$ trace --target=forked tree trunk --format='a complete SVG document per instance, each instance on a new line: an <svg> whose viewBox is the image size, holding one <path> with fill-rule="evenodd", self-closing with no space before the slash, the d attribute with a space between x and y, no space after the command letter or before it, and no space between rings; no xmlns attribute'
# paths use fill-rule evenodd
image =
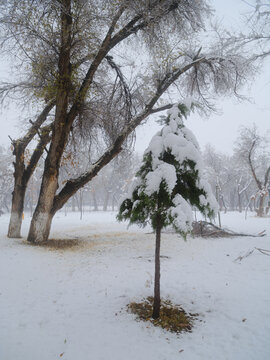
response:
<svg viewBox="0 0 270 360"><path fill-rule="evenodd" d="M14 189L12 195L12 203L10 220L8 232L8 237L13 238L21 238L21 232L22 218L24 207L25 195L28 183L44 150L44 149L50 138L48 130L48 127L44 127L45 131L30 159L28 166L25 169L24 159L24 155L25 147L20 145L20 141L14 143L14 154L16 158L14 165L15 170L14 173Z"/></svg>
<svg viewBox="0 0 270 360"><path fill-rule="evenodd" d="M155 269L154 290L154 296L153 309L152 318L155 319L159 318L160 314L160 253L161 233L161 226L160 221L157 221L156 234L155 258Z"/></svg>
<svg viewBox="0 0 270 360"><path fill-rule="evenodd" d="M8 232L8 237L13 238L21 238L21 233L22 215L23 213L25 196L27 185L46 146L50 139L50 126L44 126L41 130L40 127L46 119L49 113L54 106L54 102L52 102L46 106L30 129L26 135L22 138L11 142L14 148L13 153L15 157L14 168L14 189L12 195L12 203L10 220ZM40 130L40 140L33 153L26 168L25 166L25 150L29 143L37 132L39 128Z"/></svg>

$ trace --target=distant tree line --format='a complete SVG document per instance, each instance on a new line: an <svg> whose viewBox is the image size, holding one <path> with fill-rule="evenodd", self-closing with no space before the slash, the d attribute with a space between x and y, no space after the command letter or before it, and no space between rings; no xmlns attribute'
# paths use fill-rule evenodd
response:
<svg viewBox="0 0 270 360"><path fill-rule="evenodd" d="M270 148L266 137L260 135L256 126L240 128L232 155L219 152L209 144L203 151L203 157L205 164L206 176L219 204L221 211L236 211L243 212L247 210L256 212L259 217L268 214L269 208L269 196ZM138 169L140 156L130 151L124 151L104 168L100 172L91 182L87 184L71 197L61 211L80 211L82 215L83 211L117 210L122 196L127 192L130 184ZM59 182L60 191L65 184L67 179L85 171L91 163L93 152L87 150L86 144L77 144L77 146L72 145L66 150L61 163ZM8 148L0 147L0 212L9 212L11 205L11 195L13 186L12 151ZM25 198L25 210L32 214L38 200L44 162L42 157L29 182ZM26 153L24 160L25 164L29 163L30 155Z"/></svg>

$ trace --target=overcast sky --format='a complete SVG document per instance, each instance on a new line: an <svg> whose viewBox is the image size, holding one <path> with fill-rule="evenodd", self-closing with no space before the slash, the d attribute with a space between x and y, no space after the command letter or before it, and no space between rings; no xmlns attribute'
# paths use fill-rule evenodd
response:
<svg viewBox="0 0 270 360"><path fill-rule="evenodd" d="M200 118L197 114L192 114L186 122L186 126L190 128L196 136L202 149L206 144L210 144L220 151L232 154L233 144L237 136L237 133L240 126L250 126L255 122L261 133L265 133L267 129L270 129L270 59L268 59L260 73L256 78L254 82L249 84L249 88L242 89L241 94L246 96L251 100L240 102L233 98L221 99L217 102L221 115L213 114L208 118ZM216 13L226 26L230 26L236 29L240 22L240 15L250 10L250 6L245 1L239 0L213 0L211 5L216 9ZM141 153L145 149L154 133L160 128L152 118L148 123L140 127L137 131L137 140L135 149ZM250 0L253 4L256 0Z"/></svg>
<svg viewBox="0 0 270 360"><path fill-rule="evenodd" d="M222 115L213 114L207 119L202 119L197 114L192 114L185 124L193 131L202 147L209 143L220 151L230 153L232 152L233 144L237 136L237 131L241 125L251 125L255 122L262 133L266 132L270 127L270 60L269 58L257 79L250 85L250 89L246 88L242 90L242 93L250 98L250 102L245 101L241 103L234 99L222 99L217 103ZM212 5L216 10L219 17L227 25L236 28L239 23L240 14L245 12L251 8L243 0L213 0ZM9 135L13 138L20 136L20 129L18 125L20 115L20 110L14 108L11 103L9 109L2 109L0 115L0 144L6 145L10 144ZM142 153L147 146L151 138L159 128L154 119L150 119L147 123L139 128L137 132L136 150ZM0 73L0 79L5 78L8 70L8 65L1 62ZM249 1L254 2L254 0Z"/></svg>

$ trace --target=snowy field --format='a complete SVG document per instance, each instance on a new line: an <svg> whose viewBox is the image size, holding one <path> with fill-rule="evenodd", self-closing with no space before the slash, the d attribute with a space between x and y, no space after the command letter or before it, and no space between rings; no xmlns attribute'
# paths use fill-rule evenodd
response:
<svg viewBox="0 0 270 360"><path fill-rule="evenodd" d="M249 214L246 221L243 214L234 213L222 214L222 223L236 231L257 233L265 229L268 233L264 238L241 237L226 239L212 239L190 238L185 242L175 234L162 234L161 293L163 298L170 298L174 303L181 304L186 311L200 314L191 333L184 333L178 336L155 327L148 323L134 321L134 315L125 312L126 305L131 301L138 301L153 293L153 273L154 235L149 233L151 229L126 228L126 224L118 224L115 220L115 213L85 213L81 221L78 213L65 215L61 213L55 217L51 237L55 239L78 239L83 241L78 246L70 249L51 249L28 245L24 241L6 238L8 215L0 216L0 360L53 360L57 359L82 360L197 360L252 360L270 360L270 257L256 251L241 261L234 260L255 247L270 249L270 218L258 219ZM30 218L26 216L23 225L23 237L27 235Z"/></svg>

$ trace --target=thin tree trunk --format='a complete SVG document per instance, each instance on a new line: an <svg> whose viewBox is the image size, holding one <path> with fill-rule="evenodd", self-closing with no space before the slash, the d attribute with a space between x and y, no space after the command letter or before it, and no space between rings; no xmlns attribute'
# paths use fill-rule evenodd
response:
<svg viewBox="0 0 270 360"><path fill-rule="evenodd" d="M259 207L257 211L257 216L259 217L263 217L264 213L264 196L260 196L259 201Z"/></svg>
<svg viewBox="0 0 270 360"><path fill-rule="evenodd" d="M94 203L94 211L98 211L98 205L95 193L94 191L92 194L93 201Z"/></svg>
<svg viewBox="0 0 270 360"><path fill-rule="evenodd" d="M154 296L153 311L152 318L155 319L159 318L160 314L160 253L161 233L161 225L159 220L157 220L156 235L155 259L155 270L154 291Z"/></svg>
<svg viewBox="0 0 270 360"><path fill-rule="evenodd" d="M238 210L241 214L242 210L241 196L240 189L239 185L238 184Z"/></svg>
<svg viewBox="0 0 270 360"><path fill-rule="evenodd" d="M109 200L110 194L108 190L106 192L104 201L103 206L103 211L107 211Z"/></svg>
<svg viewBox="0 0 270 360"><path fill-rule="evenodd" d="M252 207L251 199L249 198L246 189L244 192L247 204L246 207L247 208L248 206L251 212L253 210Z"/></svg>
<svg viewBox="0 0 270 360"><path fill-rule="evenodd" d="M83 195L82 197L83 193L82 195L82 189L80 189L80 194L79 192L80 197L79 195L80 201L80 220L82 220L83 210Z"/></svg>
<svg viewBox="0 0 270 360"><path fill-rule="evenodd" d="M75 196L76 195L72 196L71 201L72 199L71 203L72 201L72 212L75 212L76 211L75 200Z"/></svg>
<svg viewBox="0 0 270 360"><path fill-rule="evenodd" d="M224 199L223 194L221 194L221 200L224 207L224 213L227 213L227 209Z"/></svg>
<svg viewBox="0 0 270 360"><path fill-rule="evenodd" d="M115 194L113 194L112 199L112 211L114 211L115 207Z"/></svg>

